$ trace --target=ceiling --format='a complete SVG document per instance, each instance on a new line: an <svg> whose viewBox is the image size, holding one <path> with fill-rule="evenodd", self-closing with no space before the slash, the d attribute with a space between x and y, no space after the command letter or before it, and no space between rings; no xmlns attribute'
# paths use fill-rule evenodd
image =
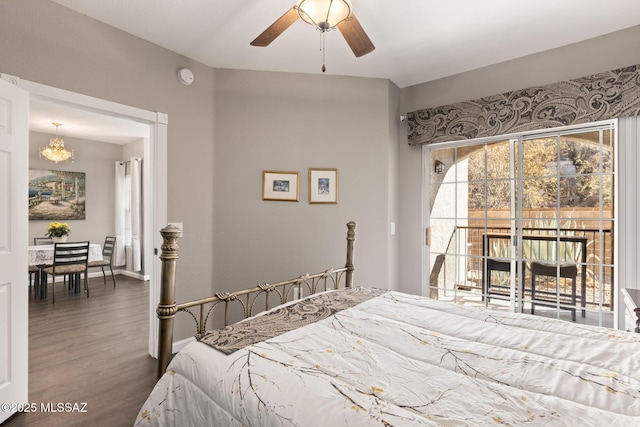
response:
<svg viewBox="0 0 640 427"><path fill-rule="evenodd" d="M267 47L250 46L250 42L295 4L295 0L51 0L57 3L124 31L215 68L258 70L320 74L324 62L327 74L389 79L402 88L577 42L640 24L640 0L538 0L534 1L494 0L393 0L351 0L354 13L376 48L373 52L356 59L338 30L326 34L325 60L320 49L320 33L299 19Z"/></svg>
<svg viewBox="0 0 640 427"><path fill-rule="evenodd" d="M494 0L352 0L354 13L376 47L372 53L356 59L337 30L326 35L326 65L328 74L388 78L401 88L569 44L640 24L640 2L635 0L538 0L534 1ZM58 3L122 30L215 68L263 70L311 73L321 73L322 60L319 32L299 19L267 48L250 46L252 40L295 4L297 0L52 0Z"/></svg>
<svg viewBox="0 0 640 427"><path fill-rule="evenodd" d="M124 145L150 136L150 129L149 125L130 120L106 115L65 105L31 98L30 102L29 121L29 130L54 135L56 130L52 122L61 123L58 134L62 137L71 137L88 140Z"/></svg>

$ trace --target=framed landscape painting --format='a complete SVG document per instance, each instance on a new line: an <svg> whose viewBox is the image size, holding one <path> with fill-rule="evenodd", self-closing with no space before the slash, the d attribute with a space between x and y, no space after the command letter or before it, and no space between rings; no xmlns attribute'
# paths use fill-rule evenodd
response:
<svg viewBox="0 0 640 427"><path fill-rule="evenodd" d="M40 169L29 169L29 204L28 211L30 220L85 220L85 172L77 172Z"/></svg>
<svg viewBox="0 0 640 427"><path fill-rule="evenodd" d="M290 201L298 201L299 195L299 172L263 171L263 200Z"/></svg>

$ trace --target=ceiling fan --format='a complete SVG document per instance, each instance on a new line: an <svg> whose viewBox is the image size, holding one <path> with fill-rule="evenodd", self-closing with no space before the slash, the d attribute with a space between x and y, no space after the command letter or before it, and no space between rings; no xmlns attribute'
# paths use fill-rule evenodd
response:
<svg viewBox="0 0 640 427"><path fill-rule="evenodd" d="M281 34L299 18L324 33L337 28L357 58L373 51L375 47L352 12L352 7L349 0L298 0L297 4L287 11L255 39L250 44L254 46L264 47L268 45Z"/></svg>

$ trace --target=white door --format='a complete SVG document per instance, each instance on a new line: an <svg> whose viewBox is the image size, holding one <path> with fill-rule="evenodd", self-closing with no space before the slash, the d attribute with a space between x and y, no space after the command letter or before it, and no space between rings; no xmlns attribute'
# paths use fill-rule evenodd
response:
<svg viewBox="0 0 640 427"><path fill-rule="evenodd" d="M27 203L28 171L28 93L0 78L0 403L4 405L0 409L0 424L16 411L17 407L10 404L28 403L28 300L27 233L28 220Z"/></svg>

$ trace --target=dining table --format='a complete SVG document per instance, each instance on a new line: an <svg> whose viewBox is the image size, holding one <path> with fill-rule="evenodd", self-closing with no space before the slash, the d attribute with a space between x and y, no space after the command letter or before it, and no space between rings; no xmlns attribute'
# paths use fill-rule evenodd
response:
<svg viewBox="0 0 640 427"><path fill-rule="evenodd" d="M49 245L34 245L28 246L28 262L29 266L36 266L39 268L39 272L35 276L35 296L44 299L47 297L47 275L43 272L43 268L53 265L54 253L54 244ZM102 244L90 243L89 248L88 262L103 260L102 251ZM79 287L76 287L74 291L79 292ZM44 283L44 287L40 285Z"/></svg>

